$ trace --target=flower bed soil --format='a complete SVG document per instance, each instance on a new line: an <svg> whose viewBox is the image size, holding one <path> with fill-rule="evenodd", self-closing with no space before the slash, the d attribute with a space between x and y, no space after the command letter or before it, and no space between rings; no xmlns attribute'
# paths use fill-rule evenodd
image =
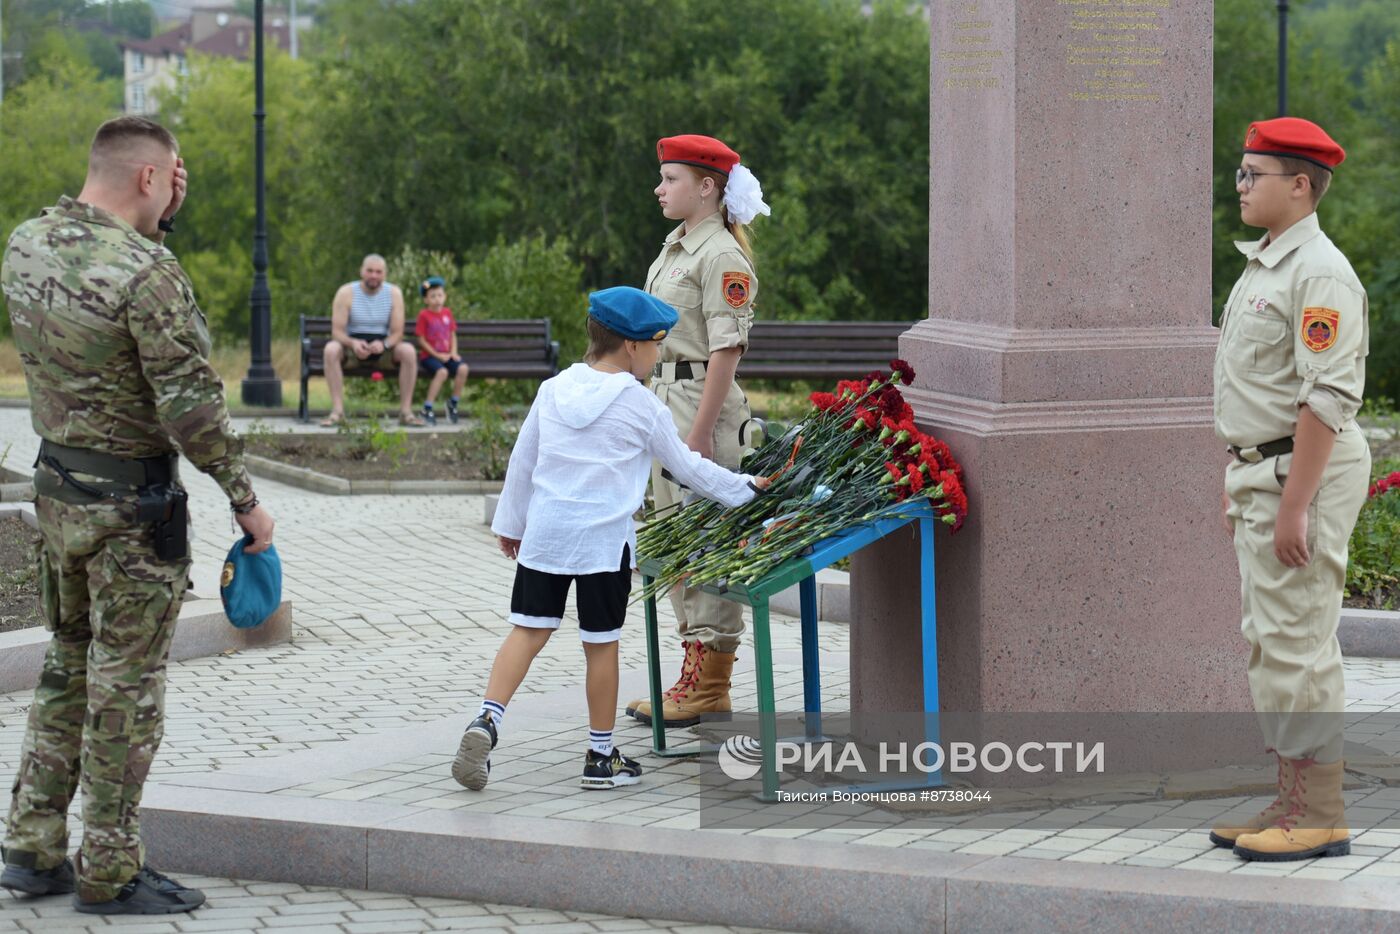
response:
<svg viewBox="0 0 1400 934"><path fill-rule="evenodd" d="M34 550L39 535L17 515L0 518L0 633L41 625L38 609L38 589Z"/></svg>
<svg viewBox="0 0 1400 934"><path fill-rule="evenodd" d="M406 432L399 449L375 450L364 438L341 435L310 435L292 434L264 435L245 438L247 453L347 480L497 480L502 478L509 449L496 452L494 469L490 458L466 432L440 433L420 430Z"/></svg>

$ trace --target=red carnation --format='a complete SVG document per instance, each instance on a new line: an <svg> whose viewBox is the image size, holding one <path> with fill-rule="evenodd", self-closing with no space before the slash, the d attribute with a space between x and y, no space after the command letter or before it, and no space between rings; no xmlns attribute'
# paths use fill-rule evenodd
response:
<svg viewBox="0 0 1400 934"><path fill-rule="evenodd" d="M925 484L923 475L915 464L909 464L906 475L909 481L909 487L911 495L919 493L923 488Z"/></svg>
<svg viewBox="0 0 1400 934"><path fill-rule="evenodd" d="M963 469L953 456L946 443L936 438L929 437L925 450L929 451L945 469L949 469L961 480L963 473Z"/></svg>
<svg viewBox="0 0 1400 934"><path fill-rule="evenodd" d="M943 493L944 505L938 509L940 515L953 515L956 520L953 525L951 531L956 532L963 526L968 514L968 503L965 492L957 476L951 471L944 471L939 477L939 481L943 486Z"/></svg>
<svg viewBox="0 0 1400 934"><path fill-rule="evenodd" d="M868 382L864 381L843 380L838 382L835 388L835 394L839 397L849 392L853 394L857 397L863 397L869 390Z"/></svg>
<svg viewBox="0 0 1400 934"><path fill-rule="evenodd" d="M907 404L898 390L892 387L888 387L879 394L879 403L882 413L895 421L912 420L914 414L912 408Z"/></svg>
<svg viewBox="0 0 1400 934"><path fill-rule="evenodd" d="M890 361L889 364L891 371L898 373L902 382L907 385L912 384L915 379L915 371L907 361L897 358Z"/></svg>
<svg viewBox="0 0 1400 934"><path fill-rule="evenodd" d="M850 424L860 421L864 423L866 429L871 430L875 429L878 424L878 419L875 413L864 407L857 407L855 415Z"/></svg>
<svg viewBox="0 0 1400 934"><path fill-rule="evenodd" d="M825 412L834 410L840 407L841 403L835 394L824 392L813 392L809 397L810 402L818 409Z"/></svg>

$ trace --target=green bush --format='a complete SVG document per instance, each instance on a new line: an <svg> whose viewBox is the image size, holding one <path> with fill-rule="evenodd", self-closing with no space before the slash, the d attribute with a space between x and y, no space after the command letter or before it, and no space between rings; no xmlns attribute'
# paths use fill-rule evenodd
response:
<svg viewBox="0 0 1400 934"><path fill-rule="evenodd" d="M1349 544L1349 561L1347 577L1347 594L1353 598L1359 598L1368 605L1380 609L1396 609L1400 604L1400 458L1391 458L1378 462L1375 474L1376 481L1395 476L1392 487L1383 493L1379 482L1374 482L1367 500L1362 509Z"/></svg>

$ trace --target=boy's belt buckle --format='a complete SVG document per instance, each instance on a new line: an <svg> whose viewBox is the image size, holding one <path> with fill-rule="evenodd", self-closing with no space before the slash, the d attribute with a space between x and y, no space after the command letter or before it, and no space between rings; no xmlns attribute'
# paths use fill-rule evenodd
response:
<svg viewBox="0 0 1400 934"><path fill-rule="evenodd" d="M1257 447L1241 448L1237 446L1230 446L1229 450L1238 461L1244 463L1259 463L1264 459Z"/></svg>

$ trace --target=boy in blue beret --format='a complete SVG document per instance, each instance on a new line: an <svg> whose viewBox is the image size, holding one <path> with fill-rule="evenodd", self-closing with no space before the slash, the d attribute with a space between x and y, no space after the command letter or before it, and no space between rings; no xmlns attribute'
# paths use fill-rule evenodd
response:
<svg viewBox="0 0 1400 934"><path fill-rule="evenodd" d="M590 294L588 314L589 348L584 360L543 383L516 441L492 527L505 556L518 560L509 620L514 625L497 654L478 716L467 727L452 767L453 779L471 790L484 789L506 708L533 660L562 621L570 585L575 585L580 632L587 666L586 687L590 727L582 779L584 789L606 789L637 782L643 769L612 744L618 688L618 641L625 616L635 562L634 512L641 506L653 459L658 460L681 482L702 495L731 507L747 503L768 480L730 472L686 448L668 409L642 383L657 361L660 343L678 319L668 304L636 288L614 287Z"/></svg>

